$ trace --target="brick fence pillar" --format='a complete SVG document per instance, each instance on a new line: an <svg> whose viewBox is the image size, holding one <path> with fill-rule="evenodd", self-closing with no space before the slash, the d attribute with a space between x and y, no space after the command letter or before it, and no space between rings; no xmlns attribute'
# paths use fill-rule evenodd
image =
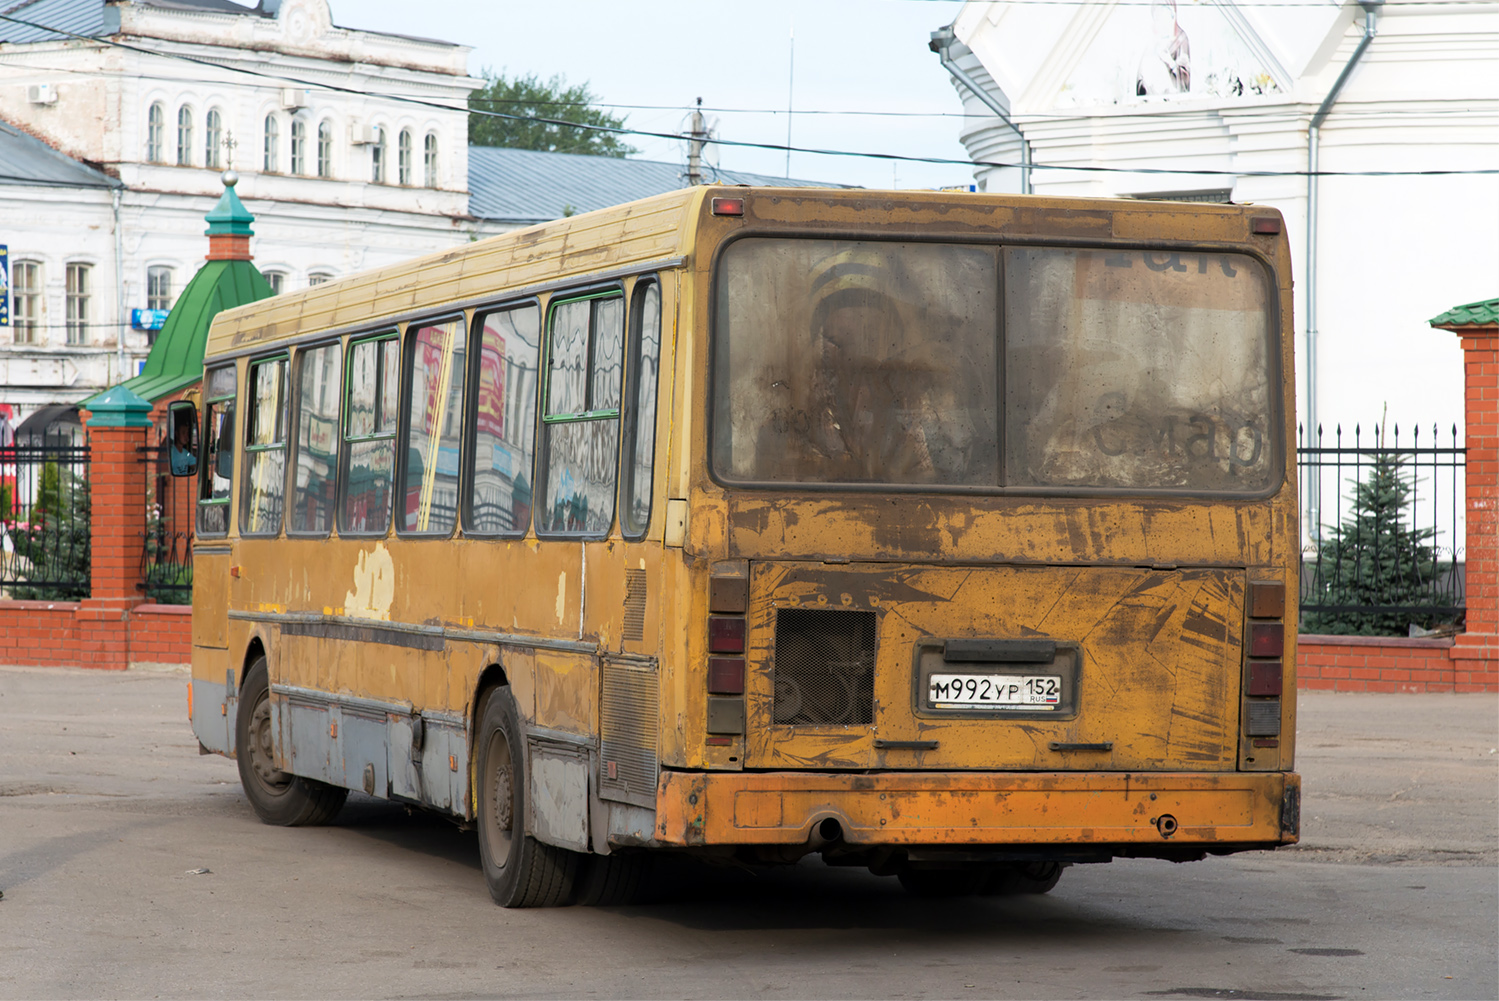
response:
<svg viewBox="0 0 1499 1001"><path fill-rule="evenodd" d="M91 401L88 425L90 441L91 596L80 604L78 613L83 653L89 666L124 670L129 664L129 612L144 601L141 572L146 522L147 470L143 451L150 428L150 404L120 385Z"/></svg>
<svg viewBox="0 0 1499 1001"><path fill-rule="evenodd" d="M1460 337L1464 353L1465 383L1466 495L1466 632L1458 636L1451 652L1452 660L1474 662L1473 669L1489 673L1499 661L1499 299L1455 308L1431 321L1433 326L1452 331ZM1454 664L1460 673L1464 668L1462 663Z"/></svg>

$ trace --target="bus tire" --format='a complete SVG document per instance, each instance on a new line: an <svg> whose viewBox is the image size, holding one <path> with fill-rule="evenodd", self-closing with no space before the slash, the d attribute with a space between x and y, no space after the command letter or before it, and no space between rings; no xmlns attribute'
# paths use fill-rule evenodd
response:
<svg viewBox="0 0 1499 1001"><path fill-rule="evenodd" d="M578 880L577 904L587 906L620 906L634 903L640 895L650 867L651 857L645 852L603 855L594 854L583 859Z"/></svg>
<svg viewBox="0 0 1499 1001"><path fill-rule="evenodd" d="M347 790L277 770L274 763L267 664L263 654L252 663L241 687L236 724L236 757L243 788L253 810L263 823L279 826L316 826L326 824L336 816L347 798Z"/></svg>
<svg viewBox="0 0 1499 1001"><path fill-rule="evenodd" d="M497 687L485 699L476 736L479 846L485 878L494 901L504 907L559 906L571 899L580 855L573 852L545 844L524 833L527 791L523 737L513 696L508 687Z"/></svg>
<svg viewBox="0 0 1499 1001"><path fill-rule="evenodd" d="M1065 867L1064 863L1044 861L1016 863L1000 867L987 878L981 892L988 896L1031 894L1045 894L1056 886Z"/></svg>

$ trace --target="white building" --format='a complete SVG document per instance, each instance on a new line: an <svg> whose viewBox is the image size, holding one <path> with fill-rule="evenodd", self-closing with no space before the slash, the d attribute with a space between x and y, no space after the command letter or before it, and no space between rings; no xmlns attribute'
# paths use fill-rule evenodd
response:
<svg viewBox="0 0 1499 1001"><path fill-rule="evenodd" d="M81 400L134 371L149 349L148 333L130 328L131 309L167 308L203 260L203 216L223 191L218 175L231 163L241 176L238 192L256 218L255 263L274 285L291 289L467 241L477 226L468 211L466 98L480 82L468 76L465 45L336 27L326 0L264 0L253 9L223 0L36 0L0 8L0 123L0 168L14 159L32 167L0 172L0 245L7 245L21 323L0 328L0 401L17 405L20 417L43 403ZM49 163L22 132L83 164Z"/></svg>
<svg viewBox="0 0 1499 1001"><path fill-rule="evenodd" d="M1285 213L1295 263L1300 419L1311 411L1326 429L1379 422L1385 407L1406 436L1413 423L1447 429L1464 421L1462 363L1456 338L1431 329L1426 322L1455 304L1493 296L1499 287L1499 174L1324 176L1316 184L1316 209L1309 224L1309 157L1325 172L1496 170L1499 166L1499 5L1428 2L1369 4L1282 0L1276 4L1110 0L1065 4L968 2L954 23L947 53L967 115L961 136L974 160L1019 165L1029 153L1033 191L1055 195L1179 197L1269 204ZM1020 191L1022 169L978 166L974 175L987 190ZM1306 375L1315 357L1314 402L1309 408ZM1315 151L1309 129L1320 112Z"/></svg>

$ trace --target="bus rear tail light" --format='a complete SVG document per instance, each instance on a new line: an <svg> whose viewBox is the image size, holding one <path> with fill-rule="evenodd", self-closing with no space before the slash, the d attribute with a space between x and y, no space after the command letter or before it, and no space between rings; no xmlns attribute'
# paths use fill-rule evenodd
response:
<svg viewBox="0 0 1499 1001"><path fill-rule="evenodd" d="M744 216L744 197L714 197L711 201L711 213L718 216Z"/></svg>
<svg viewBox="0 0 1499 1001"><path fill-rule="evenodd" d="M745 663L742 658L720 657L709 657L707 691L713 695L744 695Z"/></svg>
<svg viewBox="0 0 1499 1001"><path fill-rule="evenodd" d="M709 641L709 653L743 653L745 649L745 619L713 616L708 619Z"/></svg>
<svg viewBox="0 0 1499 1001"><path fill-rule="evenodd" d="M723 561L713 566L709 579L708 608L708 654L706 668L706 743L711 746L731 745L746 732L745 682L746 678L746 613L748 608L749 588L748 565L746 561ZM742 199L714 198L713 205L715 213L719 212L721 202L738 201L738 209L731 214L742 214Z"/></svg>
<svg viewBox="0 0 1499 1001"><path fill-rule="evenodd" d="M1284 650L1284 627L1281 622L1263 623L1256 622L1251 625L1249 651L1250 657L1280 657Z"/></svg>
<svg viewBox="0 0 1499 1001"><path fill-rule="evenodd" d="M1249 667L1249 676L1246 694L1253 696L1278 696L1282 694L1282 683L1283 673L1281 660L1264 660L1262 661L1251 661Z"/></svg>

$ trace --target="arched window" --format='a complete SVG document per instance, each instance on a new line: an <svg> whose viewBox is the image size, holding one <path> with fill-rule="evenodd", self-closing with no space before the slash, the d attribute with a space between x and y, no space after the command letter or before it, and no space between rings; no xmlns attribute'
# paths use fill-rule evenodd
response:
<svg viewBox="0 0 1499 1001"><path fill-rule="evenodd" d="M193 115L190 107L183 105L179 110L177 118L177 164L185 166L191 165L191 155L193 140Z"/></svg>
<svg viewBox="0 0 1499 1001"><path fill-rule="evenodd" d="M309 287L320 285L331 281L333 276L331 274L322 272L313 272L308 275L307 283Z"/></svg>
<svg viewBox="0 0 1499 1001"><path fill-rule="evenodd" d="M398 139L398 183L403 186L411 185L412 159L412 136L410 130L403 129L400 133Z"/></svg>
<svg viewBox="0 0 1499 1001"><path fill-rule="evenodd" d="M263 276L275 294L279 294L283 291L286 276L284 272L271 270L262 272Z"/></svg>
<svg viewBox="0 0 1499 1001"><path fill-rule="evenodd" d="M438 146L436 133L428 133L424 140L424 183L427 188L438 188Z"/></svg>
<svg viewBox="0 0 1499 1001"><path fill-rule="evenodd" d="M219 168L221 164L221 152L223 141L223 135L222 112L217 108L211 108L208 112L205 119L205 147L204 166L211 168Z"/></svg>
<svg viewBox="0 0 1499 1001"><path fill-rule="evenodd" d="M279 171L279 121L275 114L267 114L264 123L263 169L266 173Z"/></svg>
<svg viewBox="0 0 1499 1001"><path fill-rule="evenodd" d="M29 344L37 342L37 332L41 325L43 291L41 263L33 261L16 261L12 263L11 288L13 305L12 320L15 344Z"/></svg>
<svg viewBox="0 0 1499 1001"><path fill-rule="evenodd" d="M300 119L293 117L291 125L291 173L298 175L306 175L306 123Z"/></svg>
<svg viewBox="0 0 1499 1001"><path fill-rule="evenodd" d="M146 155L147 162L164 162L164 142L165 122L164 107L160 101L152 103L148 111L148 121Z"/></svg>
<svg viewBox="0 0 1499 1001"><path fill-rule="evenodd" d="M317 141L317 176L321 178L330 178L332 167L332 126L328 121L324 121L318 126Z"/></svg>
<svg viewBox="0 0 1499 1001"><path fill-rule="evenodd" d="M173 302L172 288L173 284L173 268L166 266L152 266L147 269L147 309L165 311L171 309Z"/></svg>
<svg viewBox="0 0 1499 1001"><path fill-rule="evenodd" d="M374 141L371 145L371 182L379 184L385 183L386 165L386 140L384 128L376 127L374 134Z"/></svg>

